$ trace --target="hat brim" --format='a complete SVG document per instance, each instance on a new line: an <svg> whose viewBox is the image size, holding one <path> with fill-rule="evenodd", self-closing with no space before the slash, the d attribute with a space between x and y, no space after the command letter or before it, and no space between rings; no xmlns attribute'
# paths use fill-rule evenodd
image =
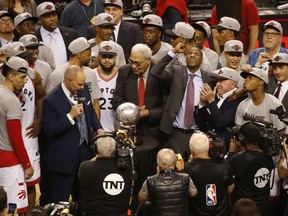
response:
<svg viewBox="0 0 288 216"><path fill-rule="evenodd" d="M112 6L117 7L121 9L123 9L123 6L117 5L119 4L107 3L102 4L104 5L104 7L108 6Z"/></svg>
<svg viewBox="0 0 288 216"><path fill-rule="evenodd" d="M210 26L213 28L219 30L223 30L228 29L222 26L216 25L214 26Z"/></svg>
<svg viewBox="0 0 288 216"><path fill-rule="evenodd" d="M176 37L174 36L179 37L171 30L173 29L166 29L165 32L166 34L171 36Z"/></svg>
<svg viewBox="0 0 288 216"><path fill-rule="evenodd" d="M221 76L217 75L219 74L213 73L210 75L210 77L221 80L225 80L229 79L229 78Z"/></svg>
<svg viewBox="0 0 288 216"><path fill-rule="evenodd" d="M195 23L191 25L193 28L198 30L204 33L204 37L207 38L208 38L208 35L205 29L205 28L198 24Z"/></svg>
<svg viewBox="0 0 288 216"><path fill-rule="evenodd" d="M39 17L50 14L56 12L57 14L58 16L58 14L57 10L53 10L45 12L40 15L39 16Z"/></svg>
<svg viewBox="0 0 288 216"><path fill-rule="evenodd" d="M225 53L243 53L243 51L225 51Z"/></svg>
<svg viewBox="0 0 288 216"><path fill-rule="evenodd" d="M0 18L4 16L8 16L9 17L13 20L14 20L14 16L10 13L9 12L2 14L0 17Z"/></svg>
<svg viewBox="0 0 288 216"><path fill-rule="evenodd" d="M280 61L276 62L271 62L273 61L269 62L269 65L278 65L276 64L281 65L285 65L283 64L288 65L288 62L282 62Z"/></svg>
<svg viewBox="0 0 288 216"><path fill-rule="evenodd" d="M113 55L113 56L117 55L117 53L111 52L99 52L100 55Z"/></svg>
<svg viewBox="0 0 288 216"><path fill-rule="evenodd" d="M147 27L157 27L162 31L163 30L163 26L160 26L152 24L148 24L142 23L141 26L142 28Z"/></svg>
<svg viewBox="0 0 288 216"><path fill-rule="evenodd" d="M104 24L96 25L94 26L101 26L99 27L106 26L113 26L113 27L117 24L107 23L102 23Z"/></svg>
<svg viewBox="0 0 288 216"><path fill-rule="evenodd" d="M17 55L18 57L22 58L26 57L33 52L29 50L26 50L26 51L22 53Z"/></svg>
<svg viewBox="0 0 288 216"><path fill-rule="evenodd" d="M39 19L38 17L30 17L28 18L27 18L23 20L19 23L16 25L15 26L15 27L19 25L25 21L29 21L30 20L34 22L35 23L36 23L40 20Z"/></svg>
<svg viewBox="0 0 288 216"><path fill-rule="evenodd" d="M44 46L44 44L40 43L35 43L25 46L25 48L31 48L35 47Z"/></svg>
<svg viewBox="0 0 288 216"><path fill-rule="evenodd" d="M277 28L271 25L267 25L262 27L262 31L264 31L269 28L271 28L275 30L281 34L282 35L281 31Z"/></svg>

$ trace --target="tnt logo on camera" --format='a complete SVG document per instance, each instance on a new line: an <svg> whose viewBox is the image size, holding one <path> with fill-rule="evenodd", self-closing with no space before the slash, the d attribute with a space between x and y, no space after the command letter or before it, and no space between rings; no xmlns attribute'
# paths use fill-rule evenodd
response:
<svg viewBox="0 0 288 216"><path fill-rule="evenodd" d="M206 186L206 205L209 206L213 206L217 205L217 196L216 185L214 184L209 184L207 185Z"/></svg>
<svg viewBox="0 0 288 216"><path fill-rule="evenodd" d="M114 196L119 194L124 190L125 184L124 180L122 176L116 173L113 173L106 176L103 182L103 188L106 193L110 195Z"/></svg>

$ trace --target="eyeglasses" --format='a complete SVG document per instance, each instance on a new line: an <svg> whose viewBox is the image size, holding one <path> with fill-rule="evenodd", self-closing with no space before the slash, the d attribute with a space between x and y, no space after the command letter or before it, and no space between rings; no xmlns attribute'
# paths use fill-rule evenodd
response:
<svg viewBox="0 0 288 216"><path fill-rule="evenodd" d="M278 36L282 34L275 32L264 32L263 35L265 37L269 37L270 36L272 38L276 38L274 37Z"/></svg>
<svg viewBox="0 0 288 216"><path fill-rule="evenodd" d="M9 24L13 22L12 19L0 19L0 23L5 24L9 23Z"/></svg>
<svg viewBox="0 0 288 216"><path fill-rule="evenodd" d="M137 62L138 61L134 61L129 58L128 61L130 65L133 65L133 63L136 67L140 67L147 59L146 57L143 61Z"/></svg>

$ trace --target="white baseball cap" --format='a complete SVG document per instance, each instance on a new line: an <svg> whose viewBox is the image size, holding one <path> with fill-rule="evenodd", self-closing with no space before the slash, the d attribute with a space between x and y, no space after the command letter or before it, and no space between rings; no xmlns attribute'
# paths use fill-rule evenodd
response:
<svg viewBox="0 0 288 216"><path fill-rule="evenodd" d="M238 82L240 78L240 76L238 72L237 72L233 69L226 67L222 67L221 69L214 71L213 70L212 77L219 79L228 79Z"/></svg>
<svg viewBox="0 0 288 216"><path fill-rule="evenodd" d="M82 37L80 37L75 39L69 44L68 48L72 54L77 54L82 52L88 49L91 49L91 47L95 46L95 42L93 45L93 43L89 43L86 38Z"/></svg>
<svg viewBox="0 0 288 216"><path fill-rule="evenodd" d="M268 28L272 28L276 30L281 33L281 35L283 34L283 30L282 26L279 22L272 20L267 22L266 22L262 28L263 31L267 29Z"/></svg>
<svg viewBox="0 0 288 216"><path fill-rule="evenodd" d="M225 17L222 17L219 21L218 25L212 27L219 30L229 29L232 30L239 32L241 27L240 23L235 19L234 18L223 16Z"/></svg>
<svg viewBox="0 0 288 216"><path fill-rule="evenodd" d="M188 39L192 39L194 36L195 31L193 27L189 24L184 22L177 22L174 27L173 29L167 29L165 30L166 34L170 35L171 36L175 36L182 37Z"/></svg>
<svg viewBox="0 0 288 216"><path fill-rule="evenodd" d="M143 27L148 26L156 26L161 28L163 27L163 23L162 18L158 16L153 14L149 14L149 15L144 16L142 23L142 25Z"/></svg>
<svg viewBox="0 0 288 216"><path fill-rule="evenodd" d="M262 80L267 84L269 83L268 75L267 75L265 71L259 68L253 67L251 72L244 71L240 73L241 76L246 79L247 76L250 75L257 77Z"/></svg>
<svg viewBox="0 0 288 216"><path fill-rule="evenodd" d="M205 22L203 21L199 21L193 24L192 25L193 28L203 32L205 34L205 38L209 38L211 35L211 30L210 26Z"/></svg>
<svg viewBox="0 0 288 216"><path fill-rule="evenodd" d="M243 43L241 41L237 40L230 40L226 42L224 46L224 51L227 52L232 52L230 53L234 52L234 53L236 52L243 53Z"/></svg>

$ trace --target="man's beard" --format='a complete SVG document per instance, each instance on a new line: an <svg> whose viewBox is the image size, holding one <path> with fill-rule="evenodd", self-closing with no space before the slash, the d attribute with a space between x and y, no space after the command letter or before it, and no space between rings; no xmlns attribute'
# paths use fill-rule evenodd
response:
<svg viewBox="0 0 288 216"><path fill-rule="evenodd" d="M99 64L100 62L100 66L102 70L105 74L110 74L115 66L115 61L114 64L109 67L108 68L104 66L101 62L100 60Z"/></svg>

